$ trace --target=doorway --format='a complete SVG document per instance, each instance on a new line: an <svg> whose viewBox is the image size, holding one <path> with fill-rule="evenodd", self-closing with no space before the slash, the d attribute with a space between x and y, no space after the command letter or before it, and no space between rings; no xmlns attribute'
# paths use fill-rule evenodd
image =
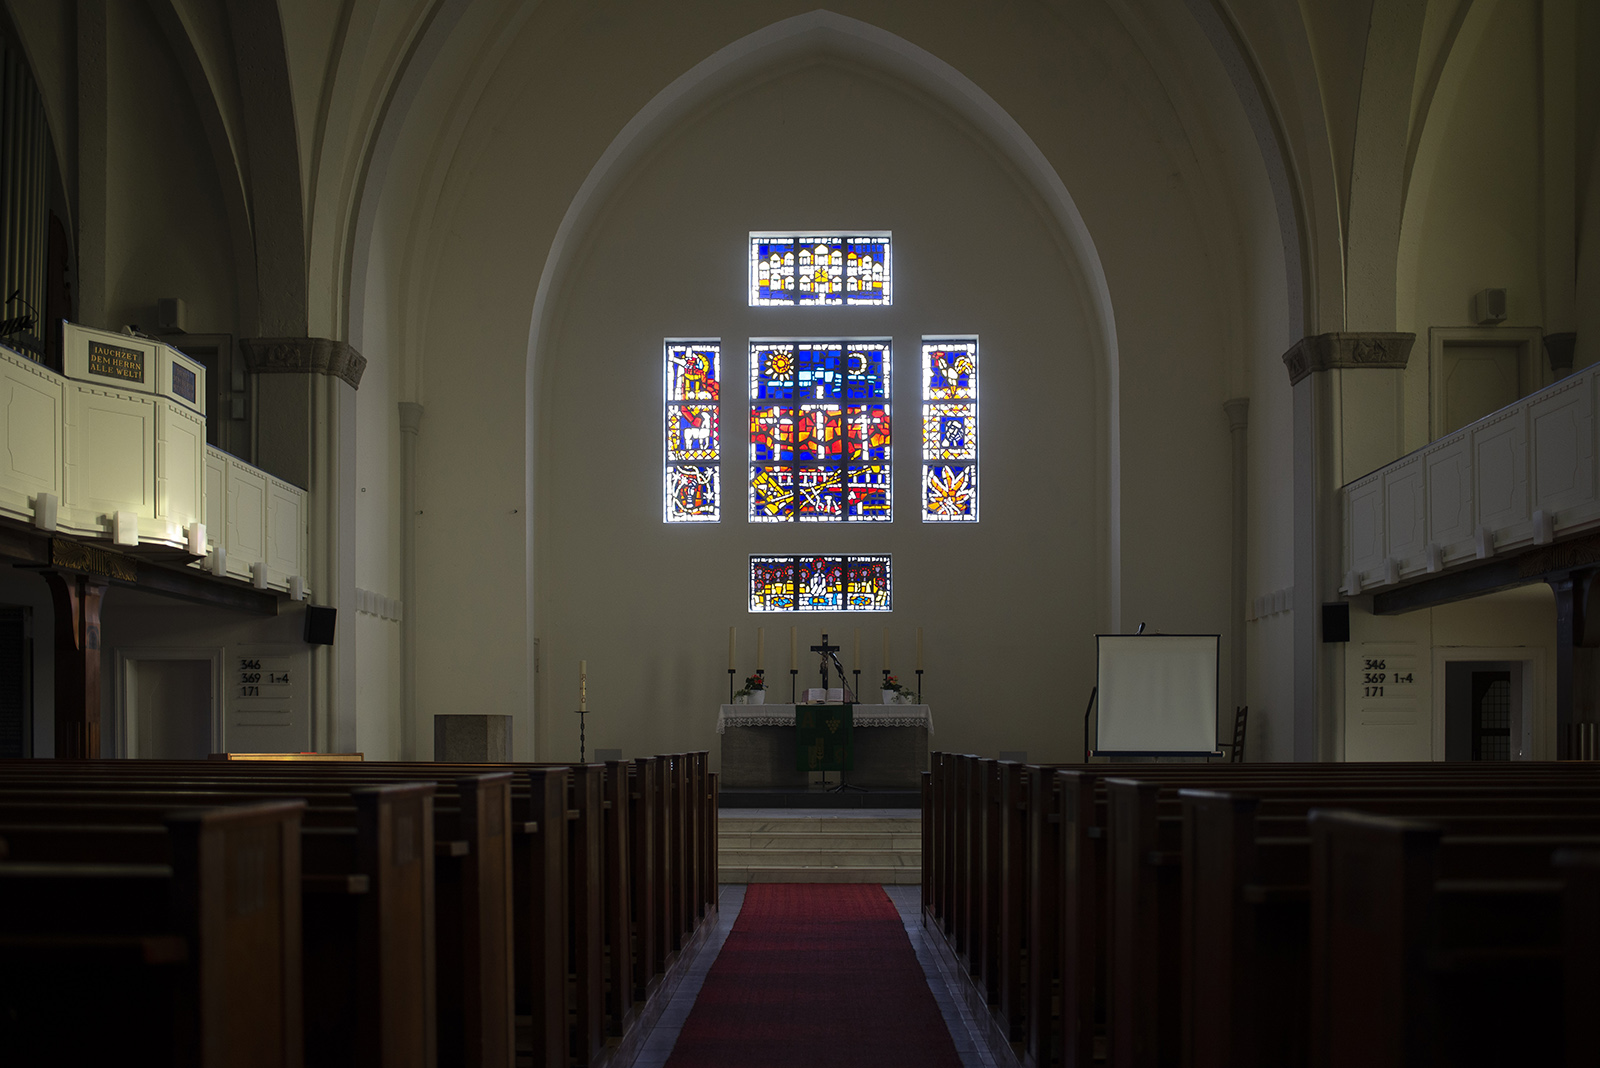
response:
<svg viewBox="0 0 1600 1068"><path fill-rule="evenodd" d="M1445 662L1445 760L1491 762L1533 758L1532 714L1525 693L1529 662L1518 660L1463 660Z"/></svg>
<svg viewBox="0 0 1600 1068"><path fill-rule="evenodd" d="M118 650L117 667L119 728L116 748L117 756L150 759L202 759L222 749L219 657L211 650Z"/></svg>

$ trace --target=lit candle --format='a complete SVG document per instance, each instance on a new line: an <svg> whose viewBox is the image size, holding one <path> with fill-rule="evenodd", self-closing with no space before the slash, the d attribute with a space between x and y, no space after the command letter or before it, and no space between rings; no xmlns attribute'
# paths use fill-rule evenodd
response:
<svg viewBox="0 0 1600 1068"><path fill-rule="evenodd" d="M580 660L580 711L586 711L586 690L587 664L586 660Z"/></svg>
<svg viewBox="0 0 1600 1068"><path fill-rule="evenodd" d="M764 627L758 627L757 634L757 643L756 668L758 672L764 671Z"/></svg>
<svg viewBox="0 0 1600 1068"><path fill-rule="evenodd" d="M855 628L853 636L853 669L859 672L861 664L861 633L859 628Z"/></svg>
<svg viewBox="0 0 1600 1068"><path fill-rule="evenodd" d="M918 671L923 670L923 627L916 627L916 661L915 666Z"/></svg>
<svg viewBox="0 0 1600 1068"><path fill-rule="evenodd" d="M736 627L730 626L729 630L728 649L728 667L730 671L736 670Z"/></svg>
<svg viewBox="0 0 1600 1068"><path fill-rule="evenodd" d="M797 626L791 626L790 656L791 672L797 671L798 665L798 661Z"/></svg>
<svg viewBox="0 0 1600 1068"><path fill-rule="evenodd" d="M888 671L890 666L889 651L889 630L886 626L883 631L882 642L882 666L883 670Z"/></svg>

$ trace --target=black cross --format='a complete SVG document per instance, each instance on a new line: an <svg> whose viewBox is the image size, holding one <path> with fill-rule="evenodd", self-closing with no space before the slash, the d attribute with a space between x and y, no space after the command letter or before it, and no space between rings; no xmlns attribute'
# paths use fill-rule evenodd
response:
<svg viewBox="0 0 1600 1068"><path fill-rule="evenodd" d="M830 655L839 651L843 647L836 645L830 645L825 631L822 636L822 644L810 647L810 651L819 652L821 663L821 673L824 692L828 689L829 669L829 661ZM841 684L844 678L841 670Z"/></svg>

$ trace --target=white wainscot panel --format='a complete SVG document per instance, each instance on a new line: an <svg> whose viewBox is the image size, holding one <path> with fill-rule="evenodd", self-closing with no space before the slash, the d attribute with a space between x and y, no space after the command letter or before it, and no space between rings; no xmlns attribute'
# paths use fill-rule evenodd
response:
<svg viewBox="0 0 1600 1068"><path fill-rule="evenodd" d="M1553 517L1558 513L1594 504L1593 425L1591 391L1586 381L1573 383L1563 382L1541 394L1529 407L1533 456L1533 507ZM1576 516L1560 516L1569 523Z"/></svg>
<svg viewBox="0 0 1600 1068"><path fill-rule="evenodd" d="M226 482L227 460L226 455L208 445L205 450L205 519L208 543L219 545L226 545L226 528L224 522L226 503Z"/></svg>
<svg viewBox="0 0 1600 1068"><path fill-rule="evenodd" d="M1466 552L1473 544L1475 535L1470 454L1470 435L1460 431L1425 451L1428 518L1428 540L1449 555L1452 549Z"/></svg>
<svg viewBox="0 0 1600 1068"><path fill-rule="evenodd" d="M0 514L32 521L35 495L42 492L62 496L63 434L63 405L65 396L61 379L20 358L0 352L0 437L5 449L0 450Z"/></svg>
<svg viewBox="0 0 1600 1068"><path fill-rule="evenodd" d="M304 575L303 556L303 532L305 528L305 493L296 487L272 478L268 485L269 501L267 551L267 584L274 588L287 588L290 576Z"/></svg>
<svg viewBox="0 0 1600 1068"><path fill-rule="evenodd" d="M1348 501L1349 556L1348 567L1364 574L1382 566L1384 556L1383 482L1377 477L1370 477L1350 486Z"/></svg>
<svg viewBox="0 0 1600 1068"><path fill-rule="evenodd" d="M1384 470L1383 480L1386 508L1387 556L1401 562L1425 560L1426 538L1426 496L1424 480L1424 466L1416 456Z"/></svg>
<svg viewBox="0 0 1600 1068"><path fill-rule="evenodd" d="M148 395L116 392L70 383L72 419L66 435L70 446L65 473L61 524L85 533L104 534L109 528L104 517L121 510L133 511L141 519L155 519L155 403Z"/></svg>
<svg viewBox="0 0 1600 1068"><path fill-rule="evenodd" d="M226 550L226 569L228 575L247 580L251 578L251 564L266 560L267 475L229 457L228 461L226 520L227 533Z"/></svg>
<svg viewBox="0 0 1600 1068"><path fill-rule="evenodd" d="M157 423L158 431L157 466L158 483L157 516L162 528L155 536L179 544L186 543L186 528L191 522L205 522L204 494L205 490L205 424L203 419L188 409L163 399L159 402Z"/></svg>
<svg viewBox="0 0 1600 1068"><path fill-rule="evenodd" d="M1530 518L1528 499L1526 407L1516 407L1474 426L1472 433L1475 478L1474 497L1477 508L1477 524L1499 533L1528 523ZM1510 536L1516 538L1522 531L1509 531Z"/></svg>

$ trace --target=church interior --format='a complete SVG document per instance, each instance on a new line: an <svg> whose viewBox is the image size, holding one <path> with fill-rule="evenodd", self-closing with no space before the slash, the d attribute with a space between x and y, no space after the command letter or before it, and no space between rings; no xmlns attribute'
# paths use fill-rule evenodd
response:
<svg viewBox="0 0 1600 1068"><path fill-rule="evenodd" d="M977 1036L947 1063L1055 1065L1400 1064L1473 1064L1501 1046L1438 1040L1444 1018L1472 1019L1474 975L1551 1023L1551 1056L1596 1063L1558 1006L1599 994L1600 778L1600 520L1600 2L1559 0L839 0L825 8L772 0L4 0L0 13L0 821L0 959L136 985L178 943L60 948L100 897L82 879L24 868L94 859L128 865L116 894L153 895L152 860L204 887L208 849L268 876L242 914L289 916L234 964L277 979L275 1008L236 1026L211 1023L206 963L148 996L201 1019L150 1063L271 1063L716 1065L715 1048L653 1052L647 1036L673 989L702 981L783 879L737 857L771 808L810 796L831 835L877 808L904 814L905 853L856 880L890 886L876 921L907 930L944 1014ZM1430 960L1480 960L1416 1001L1413 972L1373 973L1366 942L1426 921L1440 928ZM412 961L383 938L341 957L339 907L392 895L427 918ZM1183 644L1199 694L1182 743L1142 732L1173 660L1115 661ZM1569 926L1529 932L1514 967L1460 932L1540 913ZM1352 870L1436 893L1374 922ZM853 756L805 771L811 727L823 761L840 707ZM1350 1037L1343 1023L1389 1013L1394 1045ZM1460 904L1467 882L1520 887ZM1525 835L1483 854L1468 838Z"/></svg>

